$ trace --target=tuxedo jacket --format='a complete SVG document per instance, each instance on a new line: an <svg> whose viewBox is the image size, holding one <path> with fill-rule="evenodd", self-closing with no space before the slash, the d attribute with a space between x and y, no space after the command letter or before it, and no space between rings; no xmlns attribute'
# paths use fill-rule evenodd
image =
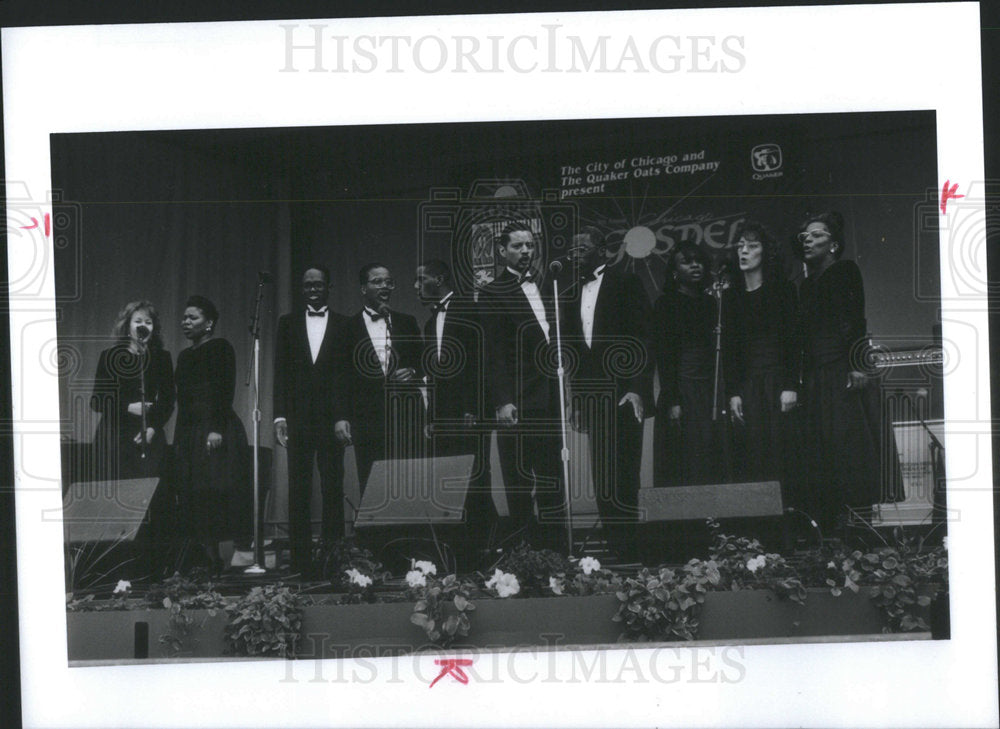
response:
<svg viewBox="0 0 1000 729"><path fill-rule="evenodd" d="M273 414L275 418L285 417L293 429L304 420L317 424L326 423L332 432L334 412L338 409L337 401L340 396L336 388L336 341L339 330L348 318L329 309L324 337L315 363L313 362L306 327L305 308L280 317L277 330L274 369Z"/></svg>
<svg viewBox="0 0 1000 729"><path fill-rule="evenodd" d="M391 328L390 342L391 346L387 370L383 370L368 333L363 310L350 317L340 329L336 344L338 391L344 396L338 399L334 420L347 420L351 425L353 439L357 441L384 440L386 423L386 386L394 372L409 367L417 371L411 385L416 388L422 375L421 359L423 342L420 329L415 318L399 311L390 310Z"/></svg>
<svg viewBox="0 0 1000 729"><path fill-rule="evenodd" d="M485 351L490 414L503 405L513 403L520 413L531 412L558 415L558 385L554 347L556 331L550 287L544 282L538 285L549 325L549 342L516 276L505 268L494 280L480 291L481 313L487 337Z"/></svg>
<svg viewBox="0 0 1000 729"><path fill-rule="evenodd" d="M581 391L595 387L599 389L613 384L615 396L619 400L627 392L637 393L642 399L646 413L653 414L652 377L654 362L648 342L651 307L638 276L612 268L605 268L595 304L591 346L586 345L581 312L582 281L574 281L566 290L565 299L560 298L560 313L563 323L563 341L575 354L573 368L567 368L574 389Z"/></svg>
<svg viewBox="0 0 1000 729"><path fill-rule="evenodd" d="M486 413L484 401L484 339L481 318L474 302L454 294L449 301L444 317L441 353L439 358L437 347L437 317L442 314L432 314L424 325L424 350L423 361L429 401L428 413L432 422L445 421L460 421L467 412L479 419Z"/></svg>

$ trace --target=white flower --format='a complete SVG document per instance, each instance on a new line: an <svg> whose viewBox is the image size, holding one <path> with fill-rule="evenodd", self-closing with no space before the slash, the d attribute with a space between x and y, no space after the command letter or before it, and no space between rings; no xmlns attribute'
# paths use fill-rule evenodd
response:
<svg viewBox="0 0 1000 729"><path fill-rule="evenodd" d="M759 555L747 561L746 567L751 573L755 573L758 569L766 565L766 559L763 555Z"/></svg>
<svg viewBox="0 0 1000 729"><path fill-rule="evenodd" d="M520 589L519 584L515 575L505 573L496 568L494 575L486 582L485 587L495 589L499 597L505 598L518 593Z"/></svg>
<svg viewBox="0 0 1000 729"><path fill-rule="evenodd" d="M836 569L836 566L834 562L833 561L829 561L827 565L827 568L832 569Z"/></svg>
<svg viewBox="0 0 1000 729"><path fill-rule="evenodd" d="M131 589L131 585L130 581L126 580L119 580L112 594L128 593Z"/></svg>
<svg viewBox="0 0 1000 729"><path fill-rule="evenodd" d="M408 571L406 575L406 580L408 587L413 588L422 587L426 586L426 576L420 569Z"/></svg>
<svg viewBox="0 0 1000 729"><path fill-rule="evenodd" d="M365 575L355 568L345 571L345 572L350 578L351 583L359 586L363 588L370 586L372 583L372 578Z"/></svg>
<svg viewBox="0 0 1000 729"><path fill-rule="evenodd" d="M557 595L563 595L563 588L562 581L554 577L550 576L549 581L549 588Z"/></svg>
<svg viewBox="0 0 1000 729"><path fill-rule="evenodd" d="M600 570L601 568L600 562L595 558L587 556L581 559L578 565L585 575L590 575L595 570Z"/></svg>
<svg viewBox="0 0 1000 729"><path fill-rule="evenodd" d="M411 560L411 569L418 570L425 575L436 575L436 567L432 562L424 560Z"/></svg>

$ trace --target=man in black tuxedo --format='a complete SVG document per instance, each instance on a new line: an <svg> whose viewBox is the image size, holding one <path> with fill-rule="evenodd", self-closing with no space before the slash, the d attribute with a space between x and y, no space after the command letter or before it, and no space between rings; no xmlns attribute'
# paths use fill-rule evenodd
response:
<svg viewBox="0 0 1000 729"><path fill-rule="evenodd" d="M288 500L290 545L293 570L307 574L311 572L312 534L310 515L310 500L314 457L319 470L322 499L321 539L325 542L344 536L343 473L343 449L336 441L333 430L335 403L340 394L335 391L335 341L337 329L346 321L346 317L329 309L327 304L330 287L329 270L315 264L305 270L302 279L303 308L279 318L275 353L273 406L276 441L288 450Z"/></svg>
<svg viewBox="0 0 1000 729"><path fill-rule="evenodd" d="M498 448L509 513L511 535L520 532L536 547L565 551L567 546L564 537L566 507L562 481L559 393L553 350L556 332L551 297L536 281L532 266L538 247L534 233L524 224L512 223L500 234L497 253L505 268L481 292L480 301L487 338L486 352L488 392L498 425ZM538 508L538 520L534 518L533 489Z"/></svg>
<svg viewBox="0 0 1000 729"><path fill-rule="evenodd" d="M415 317L388 308L396 284L387 267L376 263L361 268L359 279L364 306L361 311L349 318L341 330L336 347L342 366L338 367L339 381L338 391L345 396L337 400L335 432L340 443L354 445L360 487L363 492L374 462L378 460L419 457L423 451L423 404L419 389L418 373L421 369L422 339Z"/></svg>
<svg viewBox="0 0 1000 729"><path fill-rule="evenodd" d="M637 501L645 413L652 409L652 368L647 341L650 306L639 279L633 274L609 268L603 234L595 228L585 227L574 237L570 252L569 276L563 276L566 298L562 308L564 343L574 350L576 366L570 371L572 392L572 421L574 428L589 433L592 478L602 526L610 548L626 559L636 558Z"/></svg>
<svg viewBox="0 0 1000 729"><path fill-rule="evenodd" d="M431 452L434 456L473 454L475 458L465 503L466 537L457 554L464 570L473 570L480 551L488 545L490 529L498 520L492 497L489 464L489 442L475 426L483 420L484 408L483 338L482 327L475 302L456 293L453 288L450 267L440 259L427 259L416 269L415 288L422 304L433 312L424 327L424 346L425 380L428 398L428 415Z"/></svg>

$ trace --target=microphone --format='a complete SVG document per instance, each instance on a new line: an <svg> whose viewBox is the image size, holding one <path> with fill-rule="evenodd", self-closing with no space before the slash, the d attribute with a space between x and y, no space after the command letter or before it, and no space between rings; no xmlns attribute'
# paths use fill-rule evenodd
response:
<svg viewBox="0 0 1000 729"><path fill-rule="evenodd" d="M559 274L567 263L569 263L569 256L562 256L564 257L557 258L550 262L548 269L552 274Z"/></svg>
<svg viewBox="0 0 1000 729"><path fill-rule="evenodd" d="M271 273L267 271L258 271L258 283L269 283L273 281L273 277Z"/></svg>
<svg viewBox="0 0 1000 729"><path fill-rule="evenodd" d="M143 325L139 325L136 329L136 333L139 341L144 342L149 338L151 334L151 330L147 326Z"/></svg>
<svg viewBox="0 0 1000 729"><path fill-rule="evenodd" d="M384 319L386 323L387 330L391 331L391 321L389 316L390 312L390 309L387 303L382 303L378 308L378 312Z"/></svg>

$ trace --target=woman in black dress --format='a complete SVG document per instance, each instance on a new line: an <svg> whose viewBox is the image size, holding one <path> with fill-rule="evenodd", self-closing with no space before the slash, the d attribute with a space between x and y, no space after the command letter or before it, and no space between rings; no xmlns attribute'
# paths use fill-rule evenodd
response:
<svg viewBox="0 0 1000 729"><path fill-rule="evenodd" d="M794 429L788 420L798 401L801 350L798 340L798 300L794 285L784 278L777 242L759 222L748 221L742 226L735 251L739 274L723 295L723 351L724 377L730 413L737 431L742 430L743 452L737 470L740 479L749 481L778 480L782 483L786 504L795 504L794 471L792 467Z"/></svg>
<svg viewBox="0 0 1000 729"><path fill-rule="evenodd" d="M94 435L94 479L123 479L157 476L167 445L163 428L173 412L175 397L172 361L169 353L163 349L159 319L156 309L148 300L127 303L119 313L114 327L115 345L100 353L90 407L102 416ZM145 429L143 433L143 411L145 411Z"/></svg>
<svg viewBox="0 0 1000 729"><path fill-rule="evenodd" d="M714 332L718 311L716 301L705 289L709 278L710 262L706 253L694 243L682 242L669 255L667 284L654 306L653 345L657 361L660 389L657 405L658 454L656 480L658 484L690 485L717 481L723 472L715 443L712 415L714 387Z"/></svg>
<svg viewBox="0 0 1000 729"><path fill-rule="evenodd" d="M847 515L846 507L865 509L884 500L893 500L900 484L898 459L893 438L883 438L880 388L865 360L869 350L863 285L860 270L853 261L841 259L844 247L843 219L837 212L829 212L805 218L797 237L797 251L806 265L807 275L800 287L803 340L803 399L809 486L807 510L826 531L834 527Z"/></svg>
<svg viewBox="0 0 1000 729"><path fill-rule="evenodd" d="M187 301L182 320L182 331L192 345L178 354L175 376L177 388L178 414L175 436L175 479L181 506L182 523L191 539L204 547L216 570L222 568L218 542L233 539L237 549L248 549L252 525L249 456L245 429L232 407L235 388L235 353L229 341L212 336L220 314L213 303L204 297L192 296Z"/></svg>

